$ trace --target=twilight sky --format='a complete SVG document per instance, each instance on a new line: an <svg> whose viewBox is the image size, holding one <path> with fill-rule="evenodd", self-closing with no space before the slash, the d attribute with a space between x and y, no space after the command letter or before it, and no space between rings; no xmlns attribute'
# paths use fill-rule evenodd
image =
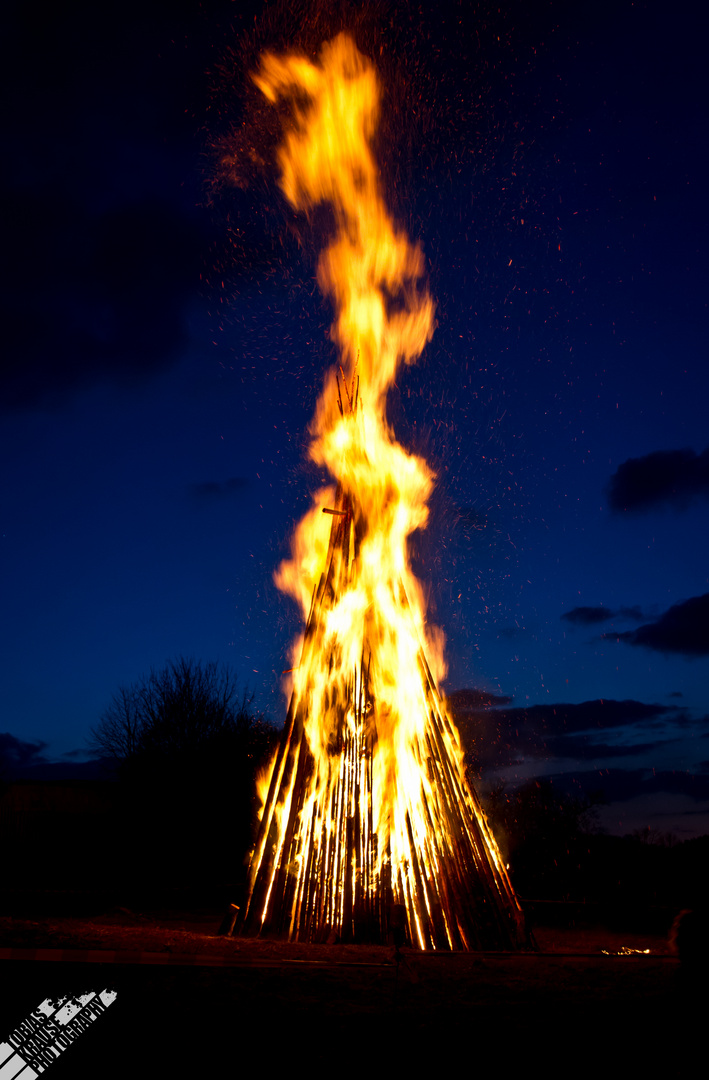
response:
<svg viewBox="0 0 709 1080"><path fill-rule="evenodd" d="M372 6L203 1L77 3L13 8L4 42L3 349L0 396L3 481L0 747L10 770L86 758L85 739L116 688L177 654L230 662L274 722L285 716L280 681L299 617L271 579L320 476L305 460L306 431L332 350L327 334L332 314L314 285L315 263L328 221L305 222L284 207L272 163L279 125L247 80L260 51L296 43L309 52L345 25L381 70L386 101L377 147L387 198L402 226L423 245L439 323L432 342L389 399L399 440L428 458L438 475L429 530L413 544L416 570L429 589L430 615L447 635L448 692L461 723L475 736L484 779L550 776L564 790L606 791L601 823L617 833L646 825L688 836L709 831L709 454L707 332L706 75L701 18L694 3L401 3Z"/></svg>

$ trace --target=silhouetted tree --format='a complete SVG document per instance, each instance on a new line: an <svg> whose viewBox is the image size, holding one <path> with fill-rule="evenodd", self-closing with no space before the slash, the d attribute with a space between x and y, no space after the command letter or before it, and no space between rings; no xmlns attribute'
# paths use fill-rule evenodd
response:
<svg viewBox="0 0 709 1080"><path fill-rule="evenodd" d="M119 688L92 733L91 748L114 760L124 796L125 839L124 856L135 875L186 885L196 877L233 880L240 875L256 817L255 774L267 761L275 742L276 729L252 707L253 698L239 688L237 680L230 668L179 657L128 686Z"/></svg>
<svg viewBox="0 0 709 1080"><path fill-rule="evenodd" d="M238 730L264 728L264 716L252 712L253 699L246 691L239 693L237 680L229 668L182 657L167 663L162 670L152 670L131 686L119 688L92 733L91 747L121 764L146 753L169 757L195 751L226 734Z"/></svg>

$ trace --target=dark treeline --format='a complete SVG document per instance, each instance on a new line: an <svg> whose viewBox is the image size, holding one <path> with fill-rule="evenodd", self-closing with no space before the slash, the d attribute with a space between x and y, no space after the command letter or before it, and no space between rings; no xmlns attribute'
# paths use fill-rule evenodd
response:
<svg viewBox="0 0 709 1080"><path fill-rule="evenodd" d="M703 907L709 898L709 835L680 842L674 835L658 833L648 829L622 837L605 834L596 825L596 810L601 797L584 799L567 796L547 781L532 780L511 792L499 785L484 799L485 809L509 867L514 886L523 900L568 902L594 904L617 909L637 909L651 907L675 909Z"/></svg>
<svg viewBox="0 0 709 1080"><path fill-rule="evenodd" d="M280 733L254 707L228 667L180 658L125 687L119 688L93 730L91 746L105 766L105 780L0 779L0 841L13 874L0 887L0 905L23 908L25 895L66 893L67 908L80 893L92 897L88 906L109 902L137 906L182 894L189 905L241 900L260 805L256 793L256 776L270 760ZM572 798L547 781L532 781L512 791L497 785L482 801L519 896L523 901L596 905L608 910L704 908L709 897L709 835L686 841L648 831L625 837L606 835L596 827L596 799Z"/></svg>
<svg viewBox="0 0 709 1080"><path fill-rule="evenodd" d="M117 691L92 732L91 747L105 767L105 780L19 780L4 784L0 797L0 835L17 873L1 889L65 894L80 893L135 906L182 893L197 905L217 895L231 899L243 885L259 804L256 794L256 774L268 763L278 732L257 710L228 667L180 658Z"/></svg>

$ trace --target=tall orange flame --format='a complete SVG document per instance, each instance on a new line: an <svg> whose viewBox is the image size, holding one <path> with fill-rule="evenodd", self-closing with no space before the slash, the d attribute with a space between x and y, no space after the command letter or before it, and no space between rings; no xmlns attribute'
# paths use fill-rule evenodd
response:
<svg viewBox="0 0 709 1080"><path fill-rule="evenodd" d="M425 268L422 253L393 222L384 203L372 148L381 103L376 71L344 33L323 46L317 63L298 55L265 55L255 82L269 100L291 99L294 118L278 154L283 193L299 211L325 201L333 208L337 232L319 260L318 283L336 308L332 336L339 348L342 365L328 374L312 428L310 454L338 483L322 491L295 534L292 557L278 569L277 584L300 602L308 629L300 644L286 735L273 766L252 867L248 918L268 925L277 906L279 929L294 938L327 928L348 935L362 913L381 925L382 903L394 901L406 907L411 940L421 945L471 946L471 931L450 900L439 896L443 865L455 861L459 878L480 858L499 898L516 905L494 841L475 798L466 786L459 737L440 705L434 682L444 674L441 634L427 626L421 588L409 566L408 537L428 521L427 503L434 477L426 462L401 448L386 418L386 395L401 364L414 362L432 335L434 315L432 297L418 284ZM303 742L293 733L300 724Z"/></svg>

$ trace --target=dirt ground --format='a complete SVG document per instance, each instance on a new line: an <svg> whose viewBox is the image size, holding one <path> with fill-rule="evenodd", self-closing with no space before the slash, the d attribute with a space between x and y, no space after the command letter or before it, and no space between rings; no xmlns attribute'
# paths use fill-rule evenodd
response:
<svg viewBox="0 0 709 1080"><path fill-rule="evenodd" d="M612 932L599 928L557 929L535 928L538 952L508 954L422 953L406 949L398 965L392 948L380 946L310 945L217 936L219 915L170 912L133 913L124 909L90 919L0 919L0 1011L8 1031L47 996L109 986L117 990L116 1004L52 1068L52 1077L127 1077L212 1075L212 1070L242 1071L254 1053L279 1068L290 1063L295 1053L304 1054L310 1066L327 1066L361 1052L375 1073L405 1064L454 1069L465 1058L472 1069L476 1041L479 1061L524 1059L535 1047L555 1057L584 1049L584 1055L626 1055L636 1069L640 1052L651 1062L661 1043L669 1053L678 1024L686 1026L693 1009L704 1008L703 991L686 981L665 937ZM91 963L79 962L72 950L93 950ZM8 955L8 950L66 950L50 953ZM646 1038L638 1045L637 1030L652 1033L652 1055Z"/></svg>
<svg viewBox="0 0 709 1080"><path fill-rule="evenodd" d="M193 957L219 957L232 964L283 963L304 962L337 964L348 963L394 964L394 953L391 947L367 945L317 945L223 936L218 933L222 912L195 913L163 910L142 913L116 907L112 912L88 918L63 917L26 919L0 916L0 947L163 953ZM668 937L655 934L616 931L600 927L557 928L537 926L533 931L540 956L612 956L620 954L670 958L673 954ZM470 954L425 954L404 947L403 953L411 964L443 964L452 969L470 960Z"/></svg>

